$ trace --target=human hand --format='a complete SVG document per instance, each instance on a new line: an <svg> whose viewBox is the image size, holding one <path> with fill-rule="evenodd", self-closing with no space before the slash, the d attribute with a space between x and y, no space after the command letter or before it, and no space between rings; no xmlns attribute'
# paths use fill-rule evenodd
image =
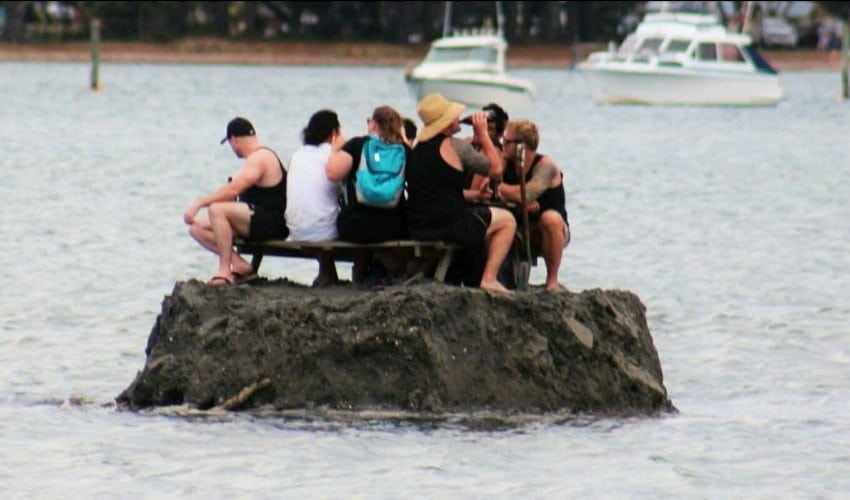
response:
<svg viewBox="0 0 850 500"><path fill-rule="evenodd" d="M183 218L185 224L190 225L194 224L195 218L199 209L194 202L185 212Z"/></svg>
<svg viewBox="0 0 850 500"><path fill-rule="evenodd" d="M471 120L475 136L480 144L481 138L485 137L489 137L487 126L487 119L490 113L483 111L479 111L471 114Z"/></svg>
<svg viewBox="0 0 850 500"><path fill-rule="evenodd" d="M484 182L480 186L477 194L479 201L484 201L492 199L494 194L488 182Z"/></svg>
<svg viewBox="0 0 850 500"><path fill-rule="evenodd" d="M540 211L540 207L539 202L535 200L536 201L528 201L526 205L527 211L527 212L531 214L535 214L539 212Z"/></svg>

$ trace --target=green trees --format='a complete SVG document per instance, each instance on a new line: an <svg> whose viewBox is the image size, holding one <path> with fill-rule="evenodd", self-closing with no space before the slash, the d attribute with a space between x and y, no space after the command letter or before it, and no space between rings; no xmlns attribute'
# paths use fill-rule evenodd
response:
<svg viewBox="0 0 850 500"><path fill-rule="evenodd" d="M430 41L442 34L445 4L452 3L452 28L496 26L496 2L470 1L440 2L416 1L334 1L318 2L296 1L92 1L40 2L0 1L6 12L6 21L2 34L5 41L34 41L50 32L55 39L87 39L90 18L100 18L103 40L171 41L189 36L209 36L236 39L357 41L373 41L395 43L413 43ZM617 36L616 27L620 18L639 2L502 1L506 36L510 42L568 43L577 40L607 40ZM59 9L70 15L60 18L55 13ZM47 24L58 29L44 29Z"/></svg>

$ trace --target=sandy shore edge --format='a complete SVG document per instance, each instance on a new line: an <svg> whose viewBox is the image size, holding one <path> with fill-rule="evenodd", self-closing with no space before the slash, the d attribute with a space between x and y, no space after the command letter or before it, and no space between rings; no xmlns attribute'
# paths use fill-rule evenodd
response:
<svg viewBox="0 0 850 500"><path fill-rule="evenodd" d="M101 45L100 56L102 62L153 63L305 65L412 66L427 53L428 45L400 45L372 43L248 42L239 42L205 39L193 39L170 43L106 42ZM547 68L570 67L575 59L584 60L591 51L605 49L603 44L582 44L575 50L570 45L519 45L509 47L507 61L508 67L538 67ZM22 44L0 43L0 61L30 61L87 62L91 60L91 45L87 42L43 42ZM793 50L763 50L762 54L778 71L839 71L841 67L839 52L830 53L809 49Z"/></svg>

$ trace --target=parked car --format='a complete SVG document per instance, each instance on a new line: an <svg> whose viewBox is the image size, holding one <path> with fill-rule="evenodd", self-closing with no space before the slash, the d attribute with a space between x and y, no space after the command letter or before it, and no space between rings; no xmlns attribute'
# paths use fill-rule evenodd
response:
<svg viewBox="0 0 850 500"><path fill-rule="evenodd" d="M780 17L766 17L761 20L759 33L757 39L764 46L782 47L791 48L796 47L799 41L799 35L798 31L794 26L784 19Z"/></svg>

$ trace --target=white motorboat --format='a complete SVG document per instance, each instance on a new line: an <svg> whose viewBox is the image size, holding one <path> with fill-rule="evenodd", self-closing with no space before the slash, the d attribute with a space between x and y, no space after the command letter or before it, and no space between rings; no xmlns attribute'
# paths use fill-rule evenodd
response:
<svg viewBox="0 0 850 500"><path fill-rule="evenodd" d="M507 75L505 62L508 45L502 33L501 10L498 14L499 28L495 30L456 31L450 36L444 28L444 36L433 42L424 60L406 71L405 79L412 95L417 101L431 93L439 93L451 100L478 107L494 102L507 109L513 110L527 106L534 100L535 92L533 84L526 80Z"/></svg>
<svg viewBox="0 0 850 500"><path fill-rule="evenodd" d="M607 51L595 52L579 65L579 70L585 73L595 102L607 104L712 105L770 106L782 99L782 92L778 73L758 53L749 35L727 30L714 15L702 13L660 12L646 15L634 32L628 35L619 48L613 46Z"/></svg>

